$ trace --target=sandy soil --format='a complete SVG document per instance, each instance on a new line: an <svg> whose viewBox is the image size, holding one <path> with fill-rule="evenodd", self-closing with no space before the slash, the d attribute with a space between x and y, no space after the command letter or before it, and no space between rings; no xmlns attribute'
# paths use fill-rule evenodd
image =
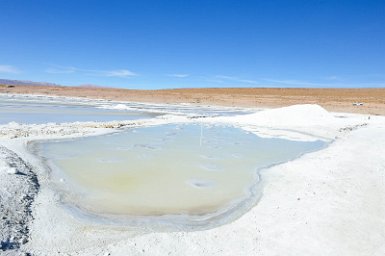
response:
<svg viewBox="0 0 385 256"><path fill-rule="evenodd" d="M248 107L280 107L298 104L317 104L330 111L340 112L359 113L378 115L385 115L385 88L369 89L320 89L294 88L290 89L280 88L261 88L197 89L144 90L134 90L91 87L93 88L81 87L45 86L19 86L11 87L0 84L0 93L13 93L53 95L83 97L124 101L149 102L156 103L189 103L211 105ZM354 106L353 103L365 103L361 106Z"/></svg>

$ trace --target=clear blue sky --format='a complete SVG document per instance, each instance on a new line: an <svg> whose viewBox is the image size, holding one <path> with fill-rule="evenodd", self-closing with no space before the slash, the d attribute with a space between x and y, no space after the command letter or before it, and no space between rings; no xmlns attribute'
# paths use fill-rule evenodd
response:
<svg viewBox="0 0 385 256"><path fill-rule="evenodd" d="M385 87L385 0L318 0L288 1L206 0L177 1L173 0L153 1L139 0L135 1L55 0L40 1L0 0L0 78L55 82L66 85L92 84L117 87L150 89L154 88L215 87L263 87L267 86L286 87Z"/></svg>

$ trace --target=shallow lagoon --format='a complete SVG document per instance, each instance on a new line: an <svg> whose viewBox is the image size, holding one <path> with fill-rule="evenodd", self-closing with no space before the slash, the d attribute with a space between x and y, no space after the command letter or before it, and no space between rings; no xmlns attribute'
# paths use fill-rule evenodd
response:
<svg viewBox="0 0 385 256"><path fill-rule="evenodd" d="M209 107L207 106L194 106L190 104L180 104L176 105L170 104L150 104L130 102L116 102L105 100L93 100L82 98L70 98L30 95L12 95L0 94L0 124L5 124L12 122L31 124L56 123L79 122L93 121L98 122L133 120L149 118L155 117L164 114L185 115L191 117L211 117L216 116L239 115L251 113L252 111L240 108Z"/></svg>
<svg viewBox="0 0 385 256"><path fill-rule="evenodd" d="M101 122L110 121L133 120L147 118L151 118L160 114L141 111L124 111L98 108L85 102L73 102L61 100L50 101L43 99L15 97L13 98L1 96L0 99L0 124L4 124L12 122L31 124L56 123L75 122L92 121Z"/></svg>
<svg viewBox="0 0 385 256"><path fill-rule="evenodd" d="M261 138L237 128L224 126L212 126L171 124L157 126L132 129L114 134L70 140L40 142L34 145L36 152L45 159L52 172L52 178L62 190L64 201L94 214L121 216L145 216L188 215L193 216L209 214L230 209L247 199L258 184L258 171L262 168L294 159L304 153L317 150L326 144L320 141L306 142Z"/></svg>

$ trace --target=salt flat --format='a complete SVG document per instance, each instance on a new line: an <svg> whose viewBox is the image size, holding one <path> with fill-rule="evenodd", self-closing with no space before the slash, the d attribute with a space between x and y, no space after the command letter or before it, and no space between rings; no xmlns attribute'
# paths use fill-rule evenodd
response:
<svg viewBox="0 0 385 256"><path fill-rule="evenodd" d="M20 240L20 248L3 252L9 254L28 252L38 255L240 255L385 255L385 146L385 117L339 113L330 113L316 105L297 105L288 107L258 111L249 115L196 118L171 114L152 119L124 121L29 125L12 123L0 126L0 145L5 148L4 154L10 150L17 154L36 176L40 186L32 201L31 212L34 219L24 223L29 231L25 245ZM97 223L76 217L59 203L60 199L51 187L49 175L36 157L27 150L28 142L38 139L54 139L110 133L125 127L135 127L174 123L198 122L214 124L231 124L264 137L276 137L295 140L312 141L321 139L332 142L327 148L307 154L288 162L265 169L261 173L263 188L259 202L249 211L232 222L212 229L190 232L181 230L176 232L146 232L125 226L115 226L108 223ZM6 194L13 193L19 197L31 192L18 188L18 183L9 180L19 176L9 169L9 158L2 156L0 174L4 179L0 179L2 189L0 194L3 199ZM22 217L27 216L8 205L2 205L1 213L12 211ZM9 234L3 233L2 238Z"/></svg>

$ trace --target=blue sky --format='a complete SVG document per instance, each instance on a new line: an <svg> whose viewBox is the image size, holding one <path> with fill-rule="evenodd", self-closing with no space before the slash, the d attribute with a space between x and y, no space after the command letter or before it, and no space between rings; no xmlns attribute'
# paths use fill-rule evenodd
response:
<svg viewBox="0 0 385 256"><path fill-rule="evenodd" d="M144 89L202 87L385 87L385 0L345 0L261 1L233 0L155 1L139 0L135 1L59 0L34 1L0 0L0 78L53 82L65 85L91 84L118 87Z"/></svg>

